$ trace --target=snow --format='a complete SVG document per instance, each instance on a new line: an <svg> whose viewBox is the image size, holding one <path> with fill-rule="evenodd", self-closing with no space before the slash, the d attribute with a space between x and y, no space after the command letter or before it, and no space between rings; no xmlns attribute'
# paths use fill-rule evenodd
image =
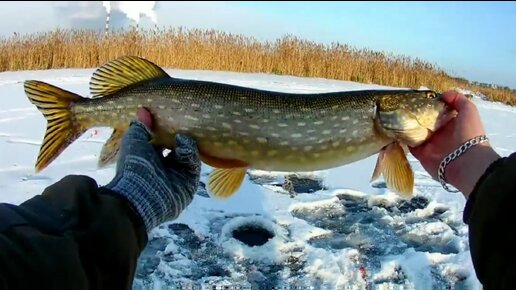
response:
<svg viewBox="0 0 516 290"><path fill-rule="evenodd" d="M149 233L149 244L140 257L134 289L160 289L175 286L205 288L216 286L239 286L248 288L258 285L273 287L293 286L332 289L346 286L359 290L372 285L377 289L480 289L471 262L466 227L461 220L465 201L460 193L447 193L429 176L411 155L409 159L416 173L416 199L406 200L387 190L382 179L369 183L376 157L372 156L358 162L330 170L304 173L296 176L321 181L322 186L314 193L301 192L291 197L281 186L285 173L250 170L239 192L227 200L211 199L199 192L192 203L175 221L161 225ZM0 201L18 204L42 192L45 188L69 174L81 174L93 177L102 186L114 177L114 166L97 170L96 163L102 146L111 133L109 128L90 129L68 148L43 172L36 174L33 169L46 126L44 118L26 98L22 84L25 79L37 79L86 96L92 69L69 69L63 70L0 72L0 93L2 100L0 121ZM313 78L223 72L167 70L174 77L214 81L265 89L289 92L319 92L387 88L374 85ZM492 144L499 154L505 156L516 150L511 124L516 121L516 108L473 98L479 109ZM248 246L232 237L235 229L250 225L266 229L274 237L260 246ZM201 181L205 182L211 168L203 165Z"/></svg>

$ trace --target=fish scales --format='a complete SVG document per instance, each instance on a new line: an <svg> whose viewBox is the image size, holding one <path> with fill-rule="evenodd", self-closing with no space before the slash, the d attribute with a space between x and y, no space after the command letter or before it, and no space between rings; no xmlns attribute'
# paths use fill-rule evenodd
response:
<svg viewBox="0 0 516 290"><path fill-rule="evenodd" d="M166 146L165 140L175 133L183 133L193 135L197 139L201 151L220 158L244 160L253 168L267 170L292 171L307 171L324 169L359 160L378 151L391 141L374 132L374 111L376 98L382 94L408 93L393 91L345 92L320 94L287 94L244 88L209 82L185 81L171 79L166 82L149 82L122 92L118 95L95 99L95 101L76 105L76 112L86 112L84 119L91 118L90 126L120 126L133 119L135 110L139 107L147 107L158 116L157 125L167 135L159 136L160 144ZM92 119L90 107L104 109L98 110ZM119 119L116 124L112 121L115 113Z"/></svg>

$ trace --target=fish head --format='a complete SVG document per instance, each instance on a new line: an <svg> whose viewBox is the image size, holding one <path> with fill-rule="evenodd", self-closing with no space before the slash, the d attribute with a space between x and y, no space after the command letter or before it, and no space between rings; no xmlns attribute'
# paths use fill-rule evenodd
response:
<svg viewBox="0 0 516 290"><path fill-rule="evenodd" d="M380 96L377 100L376 105L376 116L375 120L379 130L389 137L413 147L420 145L430 137L430 135L456 116L457 112L449 108L441 99L441 94L428 90L423 91L413 91L399 92Z"/></svg>

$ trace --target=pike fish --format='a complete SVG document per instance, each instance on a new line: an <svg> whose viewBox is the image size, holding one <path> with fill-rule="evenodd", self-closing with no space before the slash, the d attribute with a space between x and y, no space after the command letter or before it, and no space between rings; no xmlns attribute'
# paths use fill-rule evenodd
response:
<svg viewBox="0 0 516 290"><path fill-rule="evenodd" d="M43 170L88 129L94 127L113 127L112 135L102 147L98 162L99 168L115 162L122 138L139 107L146 107L154 116L155 128L151 142L163 148L174 149L174 135L180 133L196 139L202 162L214 168L208 178L207 187L211 195L224 199L238 191L248 169L293 172L324 170L352 163L378 153L377 163L373 171L372 181L383 174L388 188L407 198L413 194L414 180L413 172L406 157L407 145L414 146L421 144L436 130L455 115L440 99L440 94L429 90L371 90L306 94L296 94L263 90L213 82L173 78L157 65L140 57L125 56L106 63L94 72L90 82L91 97L84 97L43 82L34 80L26 80L23 87L29 99L42 113L47 121L47 128L35 166L36 173Z"/></svg>

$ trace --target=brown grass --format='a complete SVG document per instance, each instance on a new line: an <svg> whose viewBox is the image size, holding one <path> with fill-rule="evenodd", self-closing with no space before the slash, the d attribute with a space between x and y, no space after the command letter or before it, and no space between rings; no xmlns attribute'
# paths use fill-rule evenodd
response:
<svg viewBox="0 0 516 290"><path fill-rule="evenodd" d="M330 45L323 45L289 36L284 37L273 42L259 42L252 38L211 30L187 30L179 28L149 32L125 31L114 32L106 36L95 31L83 30L58 30L46 33L20 36L16 35L6 39L0 39L0 71L29 70L59 68L88 68L97 67L117 57L125 55L137 55L148 59L165 68L215 70L244 72L258 72L354 81L399 87L417 88L424 86L437 91L444 91L456 88L463 88L482 93L487 99L516 105L516 91L505 88L475 85L465 79L452 77L436 66L420 59L396 55L365 49L358 49L344 44L334 43Z"/></svg>

